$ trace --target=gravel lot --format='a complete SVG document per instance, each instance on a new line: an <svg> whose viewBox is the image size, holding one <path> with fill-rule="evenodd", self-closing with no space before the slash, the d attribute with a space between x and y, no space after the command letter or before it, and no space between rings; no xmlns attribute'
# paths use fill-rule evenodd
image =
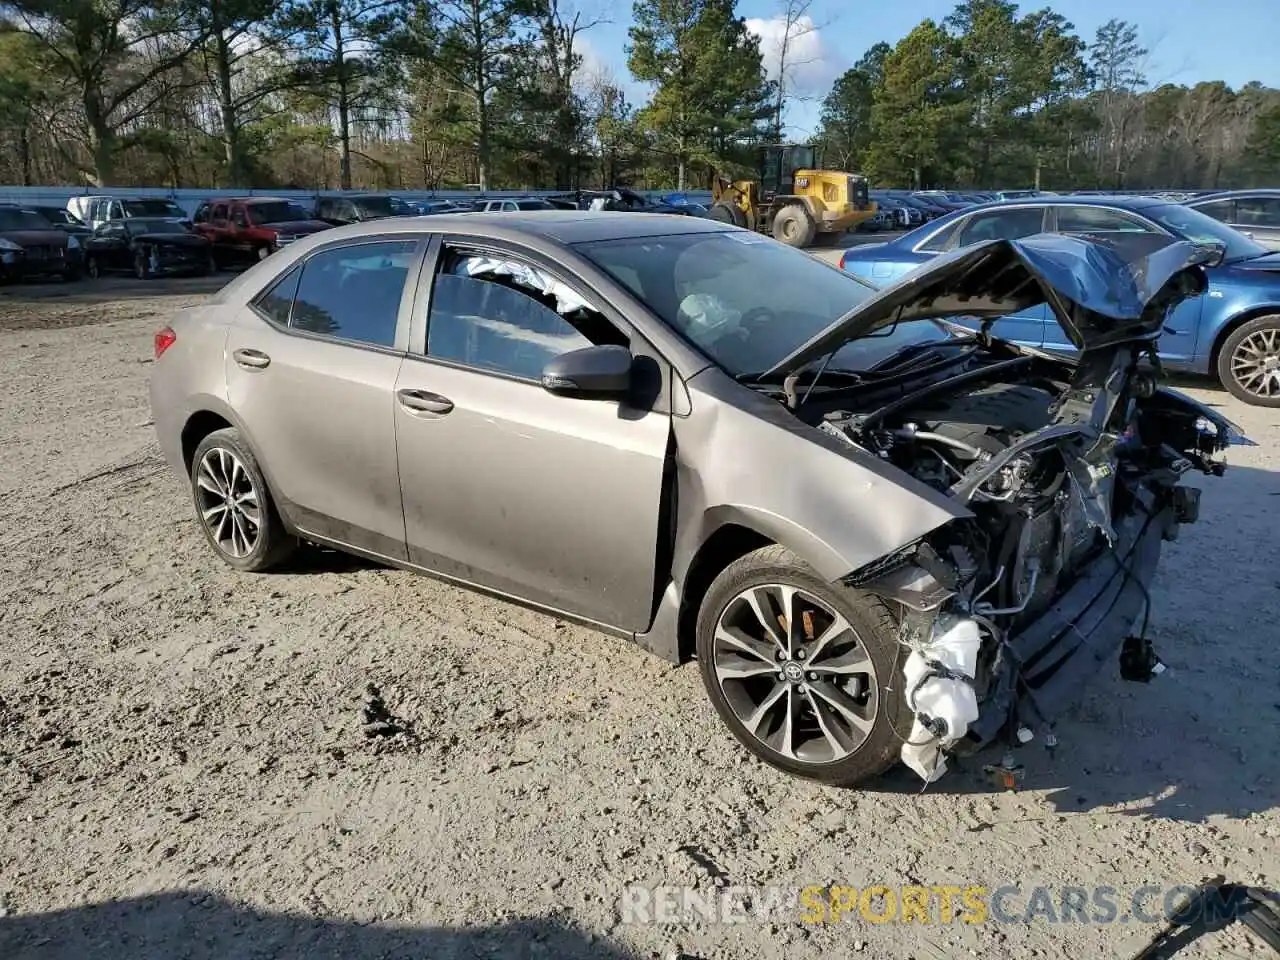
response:
<svg viewBox="0 0 1280 960"><path fill-rule="evenodd" d="M976 759L921 795L911 776L891 776L874 791L837 791L789 779L747 758L718 724L691 665L674 669L625 643L408 574L314 550L287 574L239 576L215 561L194 522L184 486L161 466L145 397L152 333L176 307L199 301L208 281L0 289L0 958L643 957L683 952L717 960L794 957L1116 957L1132 955L1153 931L1148 924L802 925L796 915L761 924L624 925L617 904L626 883L769 885L852 884L1113 885L1124 897L1143 884L1181 885L1220 871L1231 879L1280 887L1280 674L1279 459L1277 414L1240 405L1203 383L1190 392L1222 407L1262 445L1236 451L1226 479L1206 483L1202 520L1168 548L1155 594L1151 633L1170 670L1148 688L1103 676L1059 729L1059 749L1023 748L1026 779L1019 793L997 792ZM1266 948L1237 925L1190 944L1179 957L1264 956ZM372 683L408 732L366 740L361 706Z"/></svg>

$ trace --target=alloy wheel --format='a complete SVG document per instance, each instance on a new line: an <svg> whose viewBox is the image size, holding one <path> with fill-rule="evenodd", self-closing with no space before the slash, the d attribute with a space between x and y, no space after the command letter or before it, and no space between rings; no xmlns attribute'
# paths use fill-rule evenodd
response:
<svg viewBox="0 0 1280 960"><path fill-rule="evenodd" d="M197 474L197 501L201 519L212 541L228 556L239 559L252 554L261 536L261 501L250 474L234 452L222 447L212 447L202 457Z"/></svg>
<svg viewBox="0 0 1280 960"><path fill-rule="evenodd" d="M879 710L879 696L875 666L864 643L845 618L811 594L792 585L774 583L750 587L733 598L722 611L715 629L713 663L716 679L734 716L757 742L789 759L818 765L839 761L857 751L869 737Z"/></svg>
<svg viewBox="0 0 1280 960"><path fill-rule="evenodd" d="M1280 328L1273 327L1256 331L1242 339L1233 352L1230 361L1231 374L1241 389L1254 396L1269 399L1280 397Z"/></svg>

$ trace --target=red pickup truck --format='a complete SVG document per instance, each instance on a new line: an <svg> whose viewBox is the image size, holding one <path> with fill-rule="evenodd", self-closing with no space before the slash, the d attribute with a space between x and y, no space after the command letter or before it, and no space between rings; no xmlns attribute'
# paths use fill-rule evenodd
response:
<svg viewBox="0 0 1280 960"><path fill-rule="evenodd" d="M316 219L304 208L292 200L267 197L214 199L202 203L193 216L193 231L212 241L214 254L220 264L235 260L262 260L276 250L301 237L330 228L330 224Z"/></svg>

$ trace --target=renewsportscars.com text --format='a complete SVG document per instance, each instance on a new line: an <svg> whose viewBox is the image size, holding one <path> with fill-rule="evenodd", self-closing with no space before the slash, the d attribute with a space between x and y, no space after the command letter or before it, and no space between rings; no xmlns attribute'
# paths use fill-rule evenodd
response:
<svg viewBox="0 0 1280 960"><path fill-rule="evenodd" d="M1126 892L1110 886L935 885L929 886L872 886L812 885L801 887L697 887L632 885L624 888L618 903L621 922L633 924L685 925L698 922L731 924L797 921L807 924L860 923L878 924L1029 923L1075 924L1163 923L1179 912L1195 891L1195 887L1148 885ZM1210 902L1205 910L1226 909Z"/></svg>

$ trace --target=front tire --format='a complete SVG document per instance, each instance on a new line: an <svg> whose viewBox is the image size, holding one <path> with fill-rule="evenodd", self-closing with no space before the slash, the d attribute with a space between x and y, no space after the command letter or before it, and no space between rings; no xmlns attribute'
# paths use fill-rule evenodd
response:
<svg viewBox="0 0 1280 960"><path fill-rule="evenodd" d="M101 277L101 267L99 259L95 256L90 256L87 260L86 265L86 269L88 276L95 281Z"/></svg>
<svg viewBox="0 0 1280 960"><path fill-rule="evenodd" d="M809 246L813 241L816 231L816 227L806 210L796 203L780 209L774 217L771 231L774 238L789 246L800 248Z"/></svg>
<svg viewBox="0 0 1280 960"><path fill-rule="evenodd" d="M759 759L792 775L843 787L862 783L884 772L897 761L903 740L898 731L910 730L911 713L901 693L897 622L879 598L829 583L790 550L775 545L758 549L731 564L711 583L697 618L696 643L701 678L714 707L736 738Z"/></svg>
<svg viewBox="0 0 1280 960"><path fill-rule="evenodd" d="M151 276L150 260L148 254L143 250L139 250L135 257L134 267L136 279L143 280L148 280Z"/></svg>
<svg viewBox="0 0 1280 960"><path fill-rule="evenodd" d="M297 549L297 540L284 528L256 459L233 427L211 432L200 442L192 458L190 479L197 520L214 550L222 560L235 569L247 572L264 571L280 564Z"/></svg>
<svg viewBox="0 0 1280 960"><path fill-rule="evenodd" d="M1280 407L1280 314L1259 317L1242 324L1226 338L1218 354L1217 371L1221 383L1234 397L1252 405L1271 408Z"/></svg>
<svg viewBox="0 0 1280 960"><path fill-rule="evenodd" d="M746 215L742 209L736 205L725 201L718 201L712 205L708 212L708 218L720 222L740 227L745 228L747 223Z"/></svg>

